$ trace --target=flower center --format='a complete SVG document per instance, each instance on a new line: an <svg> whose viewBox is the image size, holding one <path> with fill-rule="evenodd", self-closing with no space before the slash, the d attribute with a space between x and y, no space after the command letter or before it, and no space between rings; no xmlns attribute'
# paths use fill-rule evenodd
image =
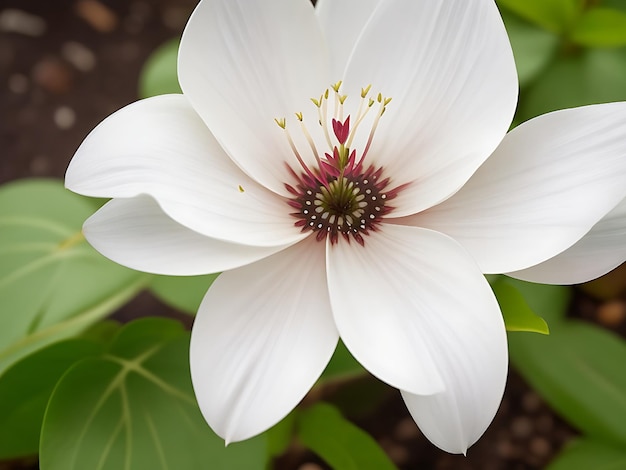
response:
<svg viewBox="0 0 626 470"><path fill-rule="evenodd" d="M347 96L340 94L341 81L331 86L335 93L335 112L329 123L327 113L330 91L326 90L318 99L311 99L318 110L318 121L329 149L322 157L305 125L302 113L295 113L317 164L306 164L289 133L285 118L275 120L284 131L300 168L297 172L288 164L289 171L295 179L295 184L284 184L293 197L287 202L295 211L290 214L296 218L294 225L305 231L316 231L316 240L321 241L329 237L331 243L337 243L340 236L348 242L353 239L362 246L365 242L364 236L376 230L383 217L394 209L387 203L396 196L401 187L389 188L390 179L385 177L383 167L365 166L365 159L370 147L379 121L391 99L378 94L376 99L368 98L370 86L361 90L361 104L350 127L351 115L343 119L343 109ZM360 156L350 148L357 130L375 103L378 103L378 111L371 126L368 139Z"/></svg>

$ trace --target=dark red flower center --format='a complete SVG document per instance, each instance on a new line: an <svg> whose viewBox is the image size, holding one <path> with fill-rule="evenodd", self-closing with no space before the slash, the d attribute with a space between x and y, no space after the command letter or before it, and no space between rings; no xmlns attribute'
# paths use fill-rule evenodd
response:
<svg viewBox="0 0 626 470"><path fill-rule="evenodd" d="M367 99L370 86L361 91L362 103L351 127L349 114L345 119L332 118L328 127L325 114L329 94L328 90L318 99L311 99L318 109L319 123L333 152L320 156L314 143L303 122L302 112L296 114L315 157L317 165L312 166L305 163L286 129L286 119L276 119L277 124L286 131L288 140L300 167L300 172L287 165L294 179L294 184L284 184L293 197L287 202L295 211L290 214L296 218L295 225L303 231L315 231L318 242L328 238L332 244L337 243L340 237L347 241L354 240L362 246L365 242L364 237L377 229L383 217L394 209L389 204L402 187L390 187L390 179L385 177L383 168L363 165L368 152L379 120L391 100L379 94L376 99ZM379 111L375 118L364 150L358 159L356 151L349 149L356 129L375 102L379 103ZM332 87L336 95L335 111L341 116L346 96L339 94L340 81Z"/></svg>

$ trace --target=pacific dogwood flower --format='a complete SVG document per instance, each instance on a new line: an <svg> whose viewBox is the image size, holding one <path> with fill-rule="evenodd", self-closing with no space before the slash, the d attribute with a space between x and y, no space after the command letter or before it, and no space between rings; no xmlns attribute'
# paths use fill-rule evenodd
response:
<svg viewBox="0 0 626 470"><path fill-rule="evenodd" d="M500 404L507 373L507 343L500 309L483 273L511 273L522 278L553 282L578 282L604 273L626 258L624 241L626 181L626 104L607 104L555 112L527 122L506 135L515 110L518 87L512 51L494 0L319 0L315 10L308 0L201 0L183 33L179 56L179 78L184 94L161 96L133 103L104 120L84 141L67 170L66 187L84 195L113 198L84 224L85 237L104 255L131 268L162 274L191 275L223 271L204 297L192 330L191 370L198 401L206 420L227 442L246 439L269 428L293 409L320 376L341 337L350 351L372 374L401 391L408 409L426 436L444 450L461 454L483 434Z"/></svg>

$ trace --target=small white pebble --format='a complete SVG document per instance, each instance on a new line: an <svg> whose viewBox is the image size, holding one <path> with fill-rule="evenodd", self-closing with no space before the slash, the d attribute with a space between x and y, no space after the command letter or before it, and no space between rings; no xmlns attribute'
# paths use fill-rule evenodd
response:
<svg viewBox="0 0 626 470"><path fill-rule="evenodd" d="M74 111L70 108L66 106L61 106L55 110L54 114L53 119L58 128L64 130L70 129L75 123L76 119L76 115Z"/></svg>
<svg viewBox="0 0 626 470"><path fill-rule="evenodd" d="M8 87L10 91L16 94L23 94L27 92L29 88L29 79L25 75L16 73L11 75L8 80Z"/></svg>
<svg viewBox="0 0 626 470"><path fill-rule="evenodd" d="M315 463L309 462L307 462L298 467L298 470L323 470L323 467L322 467Z"/></svg>
<svg viewBox="0 0 626 470"><path fill-rule="evenodd" d="M63 44L61 50L61 55L77 69L83 72L87 72L93 70L96 64L96 58L94 53L84 45L74 41L70 41Z"/></svg>
<svg viewBox="0 0 626 470"><path fill-rule="evenodd" d="M43 155L39 155L34 157L30 163L30 170L32 174L36 176L40 176L45 174L49 171L50 167L50 160L47 156Z"/></svg>
<svg viewBox="0 0 626 470"><path fill-rule="evenodd" d="M16 33L34 37L38 37L44 34L46 30L46 22L40 17L18 9L8 8L0 12L0 31Z"/></svg>

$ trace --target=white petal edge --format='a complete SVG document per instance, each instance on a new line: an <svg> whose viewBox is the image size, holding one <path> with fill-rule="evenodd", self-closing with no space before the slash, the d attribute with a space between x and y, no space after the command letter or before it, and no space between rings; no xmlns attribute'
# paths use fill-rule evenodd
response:
<svg viewBox="0 0 626 470"><path fill-rule="evenodd" d="M65 184L71 191L94 197L127 198L146 193L156 199L167 214L179 223L207 236L237 243L261 246L280 246L302 240L302 235L294 226L285 200L247 177L228 157L183 95L165 95L142 100L123 108L107 118L92 131L78 149L67 170Z"/></svg>
<svg viewBox="0 0 626 470"><path fill-rule="evenodd" d="M385 173L397 185L412 183L394 199L396 217L412 214L441 202L459 189L494 150L506 134L516 108L518 89L517 75L511 45L494 0L458 1L432 0L389 0L381 3L367 22L348 64L345 79L346 93L358 95L360 88L371 84L374 92L393 98L381 119L368 156L369 163L385 167ZM363 141L352 147L362 151ZM362 137L367 138L367 132L361 132ZM361 129L368 129L363 123Z"/></svg>
<svg viewBox="0 0 626 470"><path fill-rule="evenodd" d="M330 76L336 80L343 78L348 60L360 35L373 12L382 0L317 0L315 8L328 48L330 56Z"/></svg>
<svg viewBox="0 0 626 470"><path fill-rule="evenodd" d="M224 273L217 278L203 300L193 326L190 350L191 372L194 389L202 413L213 430L228 442L244 440L262 432L278 422L294 408L318 379L331 357L338 341L338 336L330 310L324 265L324 245L311 238L252 265Z"/></svg>
<svg viewBox="0 0 626 470"><path fill-rule="evenodd" d="M545 261L570 247L582 237L626 196L626 103L611 103L557 111L530 120L511 131L494 153L461 190L445 202L422 213L404 219L403 223L434 229L447 234L459 241L472 255L485 273L503 273L521 270Z"/></svg>
<svg viewBox="0 0 626 470"><path fill-rule="evenodd" d="M416 423L426 437L438 447L447 452L457 454L466 454L467 449L479 439L491 423L500 405L505 388L508 360L506 340L503 325L502 332L492 341L484 341L478 344L466 341L462 346L450 350L449 354L438 356L447 390L442 393L428 396L417 395L402 391L402 396L408 409Z"/></svg>
<svg viewBox="0 0 626 470"><path fill-rule="evenodd" d="M327 248L328 281L333 314L342 339L355 358L375 376L394 387L422 395L443 393L449 383L449 357L466 356L468 363L482 363L485 368L493 367L498 380L491 385L501 387L506 377L506 342L504 326L497 302L486 280L468 254L453 240L442 234L424 229L386 224L365 238L365 245L338 243Z"/></svg>
<svg viewBox="0 0 626 470"><path fill-rule="evenodd" d="M83 232L87 240L95 249L108 258L118 263L133 269L156 274L179 275L194 275L214 273L234 268L251 263L277 252L286 247L255 247L224 242L201 235L177 223L164 214L156 202L147 195L129 199L114 199L108 202L84 223Z"/></svg>
<svg viewBox="0 0 626 470"><path fill-rule="evenodd" d="M191 16L182 36L178 60L178 73L182 90L230 156L246 173L267 187L280 194L287 195L283 184L291 179L284 163L297 164L284 133L276 124L275 118L291 118L291 122L297 123L293 113L314 110L310 97L319 96L330 83L328 73L329 63L324 41L312 4L305 0L273 0L261 1L239 0L206 0L200 2Z"/></svg>
<svg viewBox="0 0 626 470"><path fill-rule="evenodd" d="M595 225L586 235L571 247L553 258L537 265L524 270L508 273L509 276L528 281L546 284L577 284L590 281L607 273L626 261L626 200L624 200Z"/></svg>

